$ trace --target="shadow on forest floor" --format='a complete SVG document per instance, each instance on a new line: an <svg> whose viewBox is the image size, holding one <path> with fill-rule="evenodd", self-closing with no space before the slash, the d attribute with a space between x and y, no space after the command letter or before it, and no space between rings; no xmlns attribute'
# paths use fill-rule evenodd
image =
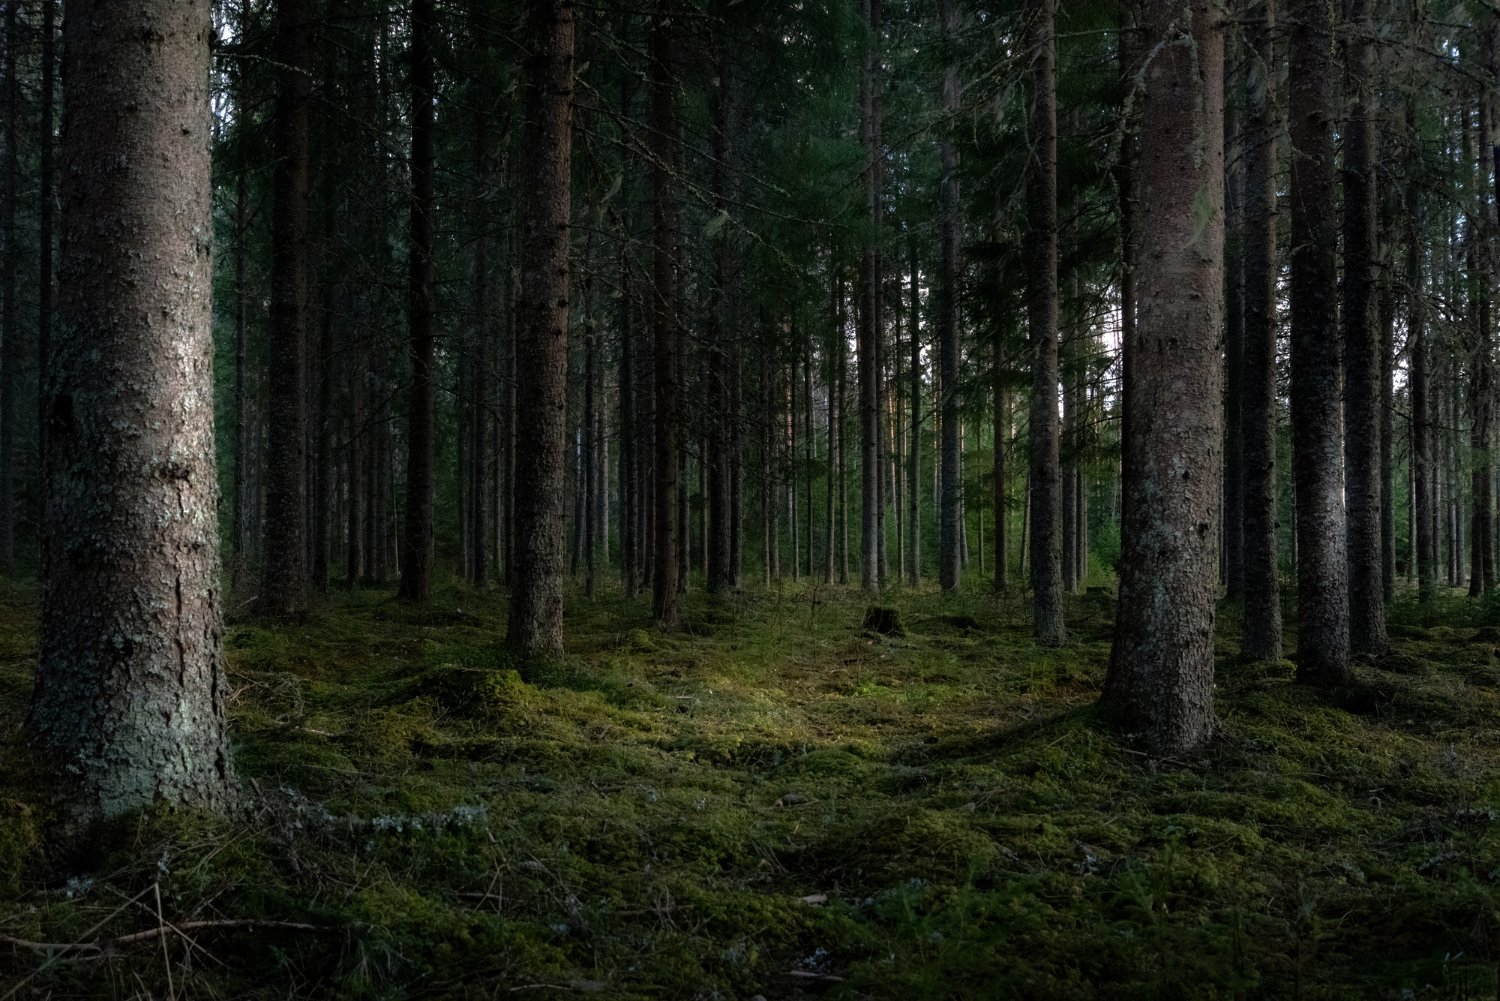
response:
<svg viewBox="0 0 1500 1001"><path fill-rule="evenodd" d="M1500 949L1500 634L1494 605L1449 601L1435 611L1396 607L1396 655L1358 668L1372 700L1356 708L1293 685L1291 665L1235 663L1232 608L1220 636L1219 737L1193 760L1151 762L1095 716L1114 609L1100 593L1078 598L1070 610L1076 641L1055 652L1033 648L1023 606L984 595L903 597L904 637L863 633L863 602L838 588L794 588L721 602L691 595L679 634L653 631L641 601L571 597L567 662L517 665L501 645L504 598L449 586L423 611L374 591L336 597L303 626L233 623L228 632L236 763L252 802L245 817L226 822L181 815L144 816L114 831L91 875L60 870L41 849L42 796L28 792L10 744L0 778L0 996L163 997L169 985L180 997L413 997L952 998L1447 998L1493 996ZM14 733L23 715L35 646L30 594L0 594L0 732Z"/></svg>

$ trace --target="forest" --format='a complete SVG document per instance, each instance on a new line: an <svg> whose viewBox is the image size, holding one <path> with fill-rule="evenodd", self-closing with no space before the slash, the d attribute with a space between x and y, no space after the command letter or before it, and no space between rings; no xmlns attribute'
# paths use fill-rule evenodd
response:
<svg viewBox="0 0 1500 1001"><path fill-rule="evenodd" d="M1475 999L1500 996L1500 465L1493 456L1500 279L1500 4L1484 0L0 0L0 999L680 998L685 999Z"/></svg>

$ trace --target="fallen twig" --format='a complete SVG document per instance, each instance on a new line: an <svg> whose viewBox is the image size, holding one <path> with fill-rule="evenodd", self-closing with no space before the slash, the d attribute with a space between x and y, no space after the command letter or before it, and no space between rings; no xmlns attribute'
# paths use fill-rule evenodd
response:
<svg viewBox="0 0 1500 1001"><path fill-rule="evenodd" d="M168 924L100 942L49 943L31 941L0 934L0 945L7 945L40 953L79 952L97 956L107 954L132 945L153 941L171 932L184 933L195 931L240 928L265 928L287 930L312 931L325 930L320 926L291 922L268 921L253 919L201 920L172 925Z"/></svg>

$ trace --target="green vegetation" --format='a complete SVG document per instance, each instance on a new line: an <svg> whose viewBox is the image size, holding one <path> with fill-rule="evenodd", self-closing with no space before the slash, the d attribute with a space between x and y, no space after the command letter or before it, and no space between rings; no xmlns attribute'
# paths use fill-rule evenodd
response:
<svg viewBox="0 0 1500 1001"><path fill-rule="evenodd" d="M1094 714L1114 609L1094 592L1069 608L1074 644L1055 652L1034 649L1024 607L985 596L902 598L903 637L862 631L865 606L841 590L792 588L725 606L691 595L680 634L653 632L644 606L618 596L572 605L569 660L540 666L512 662L499 644L502 599L449 587L423 612L374 592L338 597L304 627L230 626L234 734L249 807L232 823L169 815L136 818L100 842L87 879L43 837L45 804L14 741L30 682L32 595L5 593L0 638L0 732L6 733L0 801L0 935L33 943L85 943L69 951L0 943L0 996L132 997L173 988L179 997L525 997L838 998L1433 998L1494 997L1500 948L1500 679L1494 609L1465 602L1395 608L1396 656L1359 669L1364 688L1332 698L1292 685L1290 665L1235 664L1232 613L1219 641L1219 739L1194 760L1150 762Z"/></svg>

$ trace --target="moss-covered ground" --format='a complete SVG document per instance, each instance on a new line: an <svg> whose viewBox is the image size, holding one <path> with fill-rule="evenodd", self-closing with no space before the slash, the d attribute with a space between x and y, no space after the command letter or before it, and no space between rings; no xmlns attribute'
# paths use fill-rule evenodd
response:
<svg viewBox="0 0 1500 1001"><path fill-rule="evenodd" d="M0 998L314 998L1006 998L1495 998L1500 949L1500 675L1496 608L1452 599L1432 610L1394 609L1395 656L1359 667L1364 690L1331 698L1293 684L1290 666L1235 663L1233 611L1226 609L1219 668L1220 737L1191 760L1152 762L1093 712L1107 657L1113 609L1105 594L1080 598L1069 608L1073 641L1058 652L1032 646L1024 606L983 595L899 597L906 635L881 638L861 631L865 604L849 592L795 588L721 604L690 595L679 634L653 631L642 603L617 596L570 604L566 664L514 664L500 645L504 599L450 586L423 612L374 591L334 598L301 627L231 623L232 722L248 813L224 822L171 814L137 818L91 846L90 865L48 849L45 799L17 741L35 657L32 595L0 592Z"/></svg>

